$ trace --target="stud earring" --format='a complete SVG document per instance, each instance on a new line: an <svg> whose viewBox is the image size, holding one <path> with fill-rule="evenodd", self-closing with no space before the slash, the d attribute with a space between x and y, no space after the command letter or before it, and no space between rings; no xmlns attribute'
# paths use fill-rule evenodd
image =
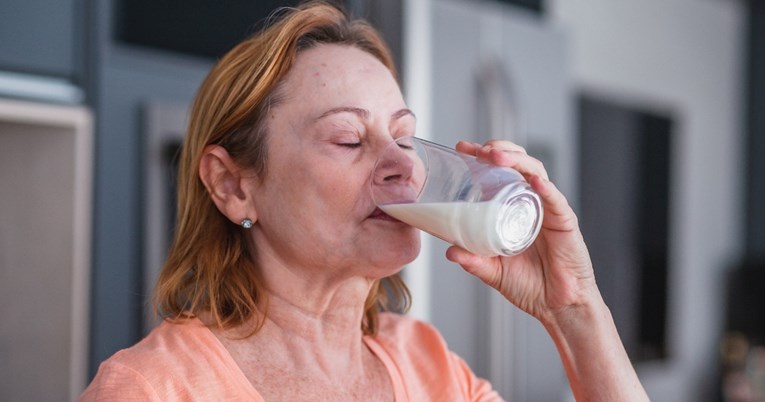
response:
<svg viewBox="0 0 765 402"><path fill-rule="evenodd" d="M245 229L249 229L253 226L253 222L251 219L247 218L246 218L244 219L243 219L240 225Z"/></svg>

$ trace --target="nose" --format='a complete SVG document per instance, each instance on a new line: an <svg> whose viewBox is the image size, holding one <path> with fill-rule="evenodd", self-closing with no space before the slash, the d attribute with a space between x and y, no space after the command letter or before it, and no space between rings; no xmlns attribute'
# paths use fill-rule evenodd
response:
<svg viewBox="0 0 765 402"><path fill-rule="evenodd" d="M414 167L413 158L418 158L413 149L408 145L397 142L393 142L387 146L379 158L375 167L373 184L378 185L404 184L412 178Z"/></svg>
<svg viewBox="0 0 765 402"><path fill-rule="evenodd" d="M411 140L400 139L386 146L380 155L373 171L371 182L372 198L376 205L414 202L417 198L423 183L422 169L417 168L423 164Z"/></svg>

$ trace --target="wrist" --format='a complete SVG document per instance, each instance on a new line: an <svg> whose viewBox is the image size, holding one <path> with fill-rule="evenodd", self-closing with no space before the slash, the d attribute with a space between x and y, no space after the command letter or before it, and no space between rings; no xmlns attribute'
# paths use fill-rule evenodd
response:
<svg viewBox="0 0 765 402"><path fill-rule="evenodd" d="M622 353L624 349L610 311L596 288L591 294L580 299L578 303L550 312L541 323L543 325L561 351L568 351L572 360L577 360L592 353L602 352L608 350L610 354L615 352Z"/></svg>
<svg viewBox="0 0 765 402"><path fill-rule="evenodd" d="M590 286L582 288L574 298L575 301L569 303L564 306L556 308L550 308L538 318L543 325L549 330L555 328L564 329L579 326L588 326L601 321L611 322L612 320L610 312L603 299L596 285L594 283Z"/></svg>
<svg viewBox="0 0 765 402"><path fill-rule="evenodd" d="M560 354L571 386L577 400L600 401L622 400L627 401L647 401L648 398L624 349L615 326L609 309L598 293L583 299L581 303L564 308L549 314L543 324L555 343Z"/></svg>

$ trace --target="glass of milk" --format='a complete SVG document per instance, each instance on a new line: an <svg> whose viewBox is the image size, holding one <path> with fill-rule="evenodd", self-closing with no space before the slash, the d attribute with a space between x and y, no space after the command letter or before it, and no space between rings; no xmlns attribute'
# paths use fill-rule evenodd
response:
<svg viewBox="0 0 765 402"><path fill-rule="evenodd" d="M508 256L519 254L530 246L538 234L541 227L543 211L540 199L520 173L511 168L501 167L478 161L475 157L457 152L453 149L415 137L403 137L388 145L378 158L371 177L372 196L376 205L388 215L427 232L441 239L466 249L478 255L491 256L501 255Z"/></svg>

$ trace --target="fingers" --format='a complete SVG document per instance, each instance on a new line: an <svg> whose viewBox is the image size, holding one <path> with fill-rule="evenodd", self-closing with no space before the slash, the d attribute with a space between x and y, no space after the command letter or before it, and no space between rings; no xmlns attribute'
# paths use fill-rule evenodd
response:
<svg viewBox="0 0 765 402"><path fill-rule="evenodd" d="M533 176L529 178L529 183L534 191L539 195L542 201L544 210L543 227L547 229L558 231L571 231L577 229L578 225L576 215L565 197L552 182L539 176Z"/></svg>
<svg viewBox="0 0 765 402"><path fill-rule="evenodd" d="M484 147L489 147L503 151L519 152L524 154L528 154L525 148L517 144L507 140L501 140L493 139L487 141Z"/></svg>
<svg viewBox="0 0 765 402"><path fill-rule="evenodd" d="M547 180L550 178L542 162L535 158L530 156L524 152L518 151L499 150L494 148L483 148L479 149L476 155L478 159L483 159L493 164L513 168L523 175L527 180L532 176L539 176Z"/></svg>
<svg viewBox="0 0 765 402"><path fill-rule="evenodd" d="M516 152L527 154L526 150L521 146L510 141L502 140L489 140L483 145L476 143L462 140L457 143L456 148L459 152L475 155L478 150L483 149L496 149L501 151Z"/></svg>
<svg viewBox="0 0 765 402"><path fill-rule="evenodd" d="M469 142L463 140L458 142L455 148L458 152L470 155L475 156L478 149L482 147L480 144Z"/></svg>
<svg viewBox="0 0 765 402"><path fill-rule="evenodd" d="M522 174L540 196L545 210L543 227L553 230L566 231L576 229L578 224L576 216L566 198L549 179L548 174L542 162L528 155L526 149L521 146L510 141L502 140L489 140L484 145L460 140L456 147L457 151L476 156L477 158L496 165L510 167Z"/></svg>
<svg viewBox="0 0 765 402"><path fill-rule="evenodd" d="M509 141L501 140L489 140L483 145L478 144L465 141L460 141L456 147L456 151L475 156L479 159L490 163L515 169L527 179L531 176L539 176L549 181L548 173L541 161L528 155L525 148Z"/></svg>

